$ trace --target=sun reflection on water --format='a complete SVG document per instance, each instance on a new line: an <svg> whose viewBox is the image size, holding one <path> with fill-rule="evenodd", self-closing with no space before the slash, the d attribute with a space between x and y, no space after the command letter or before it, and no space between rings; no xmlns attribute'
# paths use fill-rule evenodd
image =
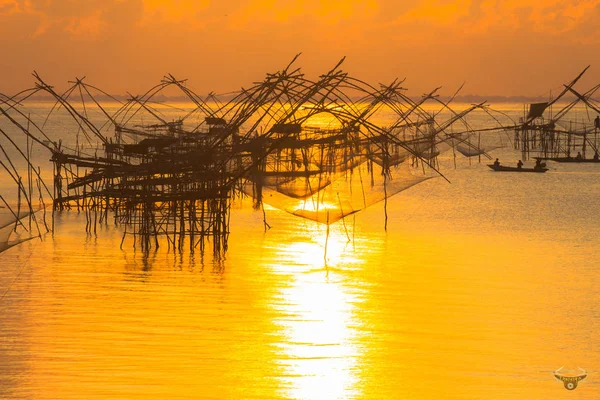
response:
<svg viewBox="0 0 600 400"><path fill-rule="evenodd" d="M276 249L278 259L291 261L304 268L289 275L289 284L283 287L274 306L280 317L274 322L282 328L284 340L277 344L278 359L283 371L281 379L283 395L288 398L301 399L330 399L355 397L358 393L357 361L360 357L358 343L360 334L355 310L357 303L361 301L360 295L356 290L350 291L345 282L342 263L355 261L348 247L348 239L343 230L332 229L328 239L323 227L315 225L311 241L298 241L283 244ZM327 266L324 260L324 252L327 241Z"/></svg>

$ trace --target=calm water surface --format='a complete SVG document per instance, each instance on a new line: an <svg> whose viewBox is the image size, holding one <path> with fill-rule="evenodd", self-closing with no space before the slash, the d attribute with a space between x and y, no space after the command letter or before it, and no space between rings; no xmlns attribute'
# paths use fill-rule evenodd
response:
<svg viewBox="0 0 600 400"><path fill-rule="evenodd" d="M263 232L262 215L243 202L233 211L229 249L224 258L170 253L164 248L146 258L127 245L120 251L121 229L108 225L95 236L85 236L85 217L74 212L56 215L56 234L15 247L0 255L0 399L387 399L597 399L600 394L600 288L597 270L600 244L600 169L594 165L567 165L551 163L548 174L496 174L483 165L462 160L458 169L446 168L450 184L441 179L432 179L392 197L388 203L388 232L384 230L383 204L376 205L333 225L325 253L326 227L268 207L267 219L273 229ZM592 371L574 392L567 391L549 372L562 366ZM505 149L492 154L515 164L520 155Z"/></svg>

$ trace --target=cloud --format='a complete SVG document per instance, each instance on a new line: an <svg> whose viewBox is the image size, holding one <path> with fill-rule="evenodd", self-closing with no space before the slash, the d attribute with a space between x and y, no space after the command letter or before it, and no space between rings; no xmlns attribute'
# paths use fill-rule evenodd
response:
<svg viewBox="0 0 600 400"><path fill-rule="evenodd" d="M398 24L409 22L420 22L424 21L438 25L446 25L455 23L461 18L469 14L469 10L470 0L447 1L433 0L428 0L417 2L415 6L402 14L395 22Z"/></svg>
<svg viewBox="0 0 600 400"><path fill-rule="evenodd" d="M96 37L105 30L108 24L103 18L103 13L100 9L93 13L93 14L80 17L72 17L65 21L64 30L77 37L89 37L94 38Z"/></svg>
<svg viewBox="0 0 600 400"><path fill-rule="evenodd" d="M132 26L136 25L140 27L174 25L179 29L185 26L189 28L195 28L204 27L205 21L200 13L210 5L210 0L0 0L0 15L7 15L21 13L37 19L38 23L33 36L37 37L58 30L68 34L77 39L87 40L100 38L102 34L117 30L122 30L121 24Z"/></svg>
<svg viewBox="0 0 600 400"><path fill-rule="evenodd" d="M0 74L14 75L14 71L46 70L50 79L87 75L120 90L144 87L160 79L165 72L201 80L208 90L229 90L246 84L282 67L297 53L303 53L298 63L308 75L316 76L346 55L345 71L371 82L388 82L397 77L407 77L409 88L428 90L434 85L455 86L468 79L472 92L500 94L510 91L519 94L538 81L534 94L555 74L557 83L588 64L600 64L600 23L600 0L240 0L0 0L0 37L5 38L3 46L4 58ZM18 88L18 81L4 80L3 85Z"/></svg>
<svg viewBox="0 0 600 400"><path fill-rule="evenodd" d="M131 12L136 8L141 7L141 0L0 0L0 17L4 17L4 22L8 24L12 21L17 32L21 26L15 21L34 21L35 29L29 35L34 38L58 32L65 34L77 39L90 40L99 38L103 34L115 30L120 30L118 24L124 22L129 25L123 18L126 14L128 18L137 17L139 13Z"/></svg>
<svg viewBox="0 0 600 400"><path fill-rule="evenodd" d="M226 29L230 32L249 38L255 37L262 47L278 54L284 49L289 49L290 54L312 49L322 54L333 53L332 60L377 39L368 36L371 29L376 26L376 20L379 10L379 3L375 0L300 0L294 1L267 0L263 1L245 1L237 8L232 10L227 20Z"/></svg>
<svg viewBox="0 0 600 400"><path fill-rule="evenodd" d="M252 2L237 10L232 19L232 26L241 29L259 25L264 23L271 24L281 24L302 17L309 18L323 24L334 25L346 20L360 20L371 17L378 11L378 3L374 0L304 0L290 1L267 0L260 2Z"/></svg>
<svg viewBox="0 0 600 400"><path fill-rule="evenodd" d="M3 15L9 15L17 13L21 11L20 3L16 0L0 0L0 16Z"/></svg>
<svg viewBox="0 0 600 400"><path fill-rule="evenodd" d="M202 17L202 13L210 4L210 0L143 0L144 10L144 15L141 22L142 25L160 24L167 23L182 23L196 27L204 26Z"/></svg>
<svg viewBox="0 0 600 400"><path fill-rule="evenodd" d="M578 30L582 24L591 23L590 17L600 5L600 0L583 0L579 1L563 0L507 0L503 1L489 0L422 0L416 2L410 10L401 14L392 24L398 26L420 23L424 24L424 28L432 29L441 27L449 28L462 34L479 34L493 30L501 29L505 31L524 31L540 33L551 35L561 35L565 33Z"/></svg>

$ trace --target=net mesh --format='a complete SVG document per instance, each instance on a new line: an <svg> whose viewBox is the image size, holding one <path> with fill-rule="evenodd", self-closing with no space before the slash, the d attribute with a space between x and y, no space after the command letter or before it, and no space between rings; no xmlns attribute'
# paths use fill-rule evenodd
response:
<svg viewBox="0 0 600 400"><path fill-rule="evenodd" d="M387 174L380 164L364 158L361 163L355 167L342 172L321 174L310 177L298 178L286 183L285 187L275 184L269 184L264 181L261 190L261 198L264 203L294 215L327 224L332 224L347 216L351 215L432 177L415 171L407 160L390 165ZM248 182L244 187L244 192L256 198L257 194L256 188L253 182ZM307 196L295 196L302 192ZM293 186L292 196L288 189Z"/></svg>

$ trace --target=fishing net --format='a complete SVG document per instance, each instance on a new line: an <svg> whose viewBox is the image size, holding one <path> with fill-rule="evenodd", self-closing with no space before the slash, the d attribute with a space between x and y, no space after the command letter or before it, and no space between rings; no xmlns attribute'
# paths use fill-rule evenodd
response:
<svg viewBox="0 0 600 400"><path fill-rule="evenodd" d="M460 143L455 146L456 151L466 157L473 157L481 155L485 155L489 152L500 147L501 146L479 146L472 144Z"/></svg>
<svg viewBox="0 0 600 400"><path fill-rule="evenodd" d="M390 166L387 174L383 175L383 169L380 164L367 159L362 158L362 162L354 168L335 173L324 173L310 177L298 178L283 185L268 185L268 180L262 182L260 197L264 203L294 215L327 224L332 224L349 215L353 214L411 187L432 177L412 168L406 158L402 161ZM244 187L244 192L257 198L258 194L255 185L249 181ZM295 196L301 192L306 196ZM294 190L288 190L293 186Z"/></svg>
<svg viewBox="0 0 600 400"><path fill-rule="evenodd" d="M23 220L31 214L26 211L15 212L14 214L6 208L0 208L0 253L18 244L31 239L33 237L27 232L23 232L23 229L20 229L18 220ZM11 239L14 233L14 238L12 241ZM26 224L26 221L22 222Z"/></svg>

